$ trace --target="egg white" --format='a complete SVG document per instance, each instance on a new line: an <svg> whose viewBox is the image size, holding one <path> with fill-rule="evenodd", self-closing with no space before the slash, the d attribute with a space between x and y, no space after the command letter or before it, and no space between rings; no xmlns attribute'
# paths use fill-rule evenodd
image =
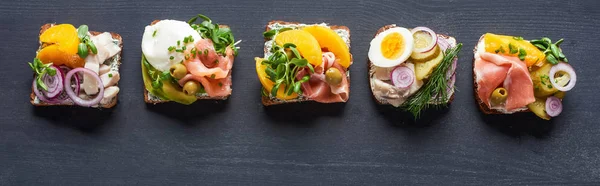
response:
<svg viewBox="0 0 600 186"><path fill-rule="evenodd" d="M394 27L383 32L377 35L370 43L370 48L368 54L369 59L375 66L382 67L392 67L397 66L401 64L406 61L410 56L414 48L414 39L411 32L407 29L402 27ZM384 38L388 35L393 33L399 33L404 41L404 51L398 58L394 59L389 59L383 56L381 48L382 43Z"/></svg>
<svg viewBox="0 0 600 186"><path fill-rule="evenodd" d="M146 26L142 40L142 52L149 63L156 69L160 71L167 71L171 66L184 60L184 54L177 52L167 50L171 46L177 46L177 41L181 41L180 48L183 46L183 39L191 35L195 42L201 39L200 34L196 31L186 22L174 20L162 20L153 25ZM193 48L193 43L188 43L185 48ZM173 59L169 58L173 55Z"/></svg>

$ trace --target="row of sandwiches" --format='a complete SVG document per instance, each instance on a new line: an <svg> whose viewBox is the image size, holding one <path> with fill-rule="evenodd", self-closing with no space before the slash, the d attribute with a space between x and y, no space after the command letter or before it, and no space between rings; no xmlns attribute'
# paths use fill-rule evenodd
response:
<svg viewBox="0 0 600 186"><path fill-rule="evenodd" d="M169 20L155 20L145 28L141 44L142 52L141 66L144 85L144 98L147 103L155 104L173 101L182 104L191 104L200 99L225 100L232 94L231 70L239 48L232 32L228 26L214 23L208 16L198 15L187 21ZM267 23L264 34L264 56L255 58L256 73L262 86L262 102L265 106L298 102L340 103L348 101L350 93L350 67L354 61L350 48L350 29L344 26L277 21ZM481 111L487 114L509 114L529 111L546 120L561 114L564 94L573 88L576 82L576 74L560 48L562 39L555 42L545 37L533 40L526 40L520 37L487 33L482 36L473 51L474 94ZM421 112L431 107L437 108L449 105L454 100L458 55L463 45L451 36L438 33L426 27L406 28L395 25L388 25L379 29L370 43L368 54L368 77L374 100L380 104L389 105L411 113L417 118ZM87 25L81 25L77 28L70 24L47 24L42 26L39 35L40 46L33 61L28 64L34 73L32 85L31 103L36 106L75 105L86 107L110 108L116 105L119 90L121 55L123 40L118 33L89 31Z"/></svg>

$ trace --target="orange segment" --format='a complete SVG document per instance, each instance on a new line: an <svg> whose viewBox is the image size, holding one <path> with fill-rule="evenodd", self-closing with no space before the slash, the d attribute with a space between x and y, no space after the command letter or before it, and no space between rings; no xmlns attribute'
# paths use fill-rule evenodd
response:
<svg viewBox="0 0 600 186"><path fill-rule="evenodd" d="M321 48L318 41L310 33L303 30L292 30L286 31L278 34L275 38L275 43L280 46L282 46L287 43L292 43L296 45L297 49L302 57L308 60L308 62L314 66L319 66L322 62L322 53Z"/></svg>
<svg viewBox="0 0 600 186"><path fill-rule="evenodd" d="M261 83L268 93L270 94L274 84L267 76L266 72L265 71L267 67L266 66L261 64L261 63L264 59L260 58L256 57L258 58L255 58L256 64L256 71L259 79ZM284 86L280 86L277 93L276 98L278 98L284 100L288 100L293 99L298 97L299 96L295 93L294 93L288 96L284 91Z"/></svg>
<svg viewBox="0 0 600 186"><path fill-rule="evenodd" d="M59 24L61 25L56 25L48 29L40 35L40 41L45 47L38 52L37 57L39 59L44 63L52 63L56 65L65 65L72 68L80 67L84 66L85 61L77 55L79 40L76 29L73 25L69 24Z"/></svg>
<svg viewBox="0 0 600 186"><path fill-rule="evenodd" d="M545 60L545 56L542 51L541 51L536 47L527 41L525 40L516 39L512 36L499 35L488 33L484 35L485 47L486 52L502 54L502 55L518 57L519 53L518 50L523 49L527 54L524 61L527 65L529 67L539 62L543 62ZM511 54L509 44L516 48L517 52Z"/></svg>
<svg viewBox="0 0 600 186"><path fill-rule="evenodd" d="M315 26L308 26L301 29L308 32L315 37L319 44L321 48L326 48L330 52L334 53L337 59L339 59L339 64L347 69L351 64L351 56L348 47L342 38L333 30L328 27L319 26L313 25Z"/></svg>

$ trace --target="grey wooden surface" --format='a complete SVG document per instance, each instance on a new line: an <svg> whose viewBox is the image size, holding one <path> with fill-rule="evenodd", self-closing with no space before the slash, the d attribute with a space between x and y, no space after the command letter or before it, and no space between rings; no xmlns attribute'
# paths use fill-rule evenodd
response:
<svg viewBox="0 0 600 186"><path fill-rule="evenodd" d="M573 184L600 185L600 100L597 96L599 84L600 1L568 1L554 0L532 1L429 0L383 1L357 0L252 1L234 0L210 1L148 0L144 1L2 0L0 6L0 143L0 185L319 185L355 184L362 185L500 185L509 184L554 185ZM203 101L190 106L171 104L147 105L143 102L140 66L140 44L144 27L157 18L185 20L198 13L207 15L217 22L229 25L237 38L242 40L240 54L235 60L233 76L233 96L226 102ZM547 36L555 39L566 38L562 48L579 74L579 79L574 90L567 94L562 115L549 122L543 122L531 114L519 114L511 116L485 116L480 113L473 98L472 83L472 49L480 35L487 32L518 35L528 38ZM270 19L311 23L323 22L347 26L351 29L352 49L355 61L352 67L351 97L347 104L303 104L264 108L260 102L260 84L256 78L253 57L262 55L262 34L265 25ZM416 125L411 118L390 108L374 105L368 85L366 61L369 42L378 27L392 23L407 27L427 26L439 32L454 36L465 45L460 55L457 80L458 92L451 107L441 111L429 112ZM114 109L102 110L70 108L35 108L29 104L31 72L26 63L34 58L37 45L39 26L48 22L88 24L91 30L119 32L123 37L124 44L121 86L118 105Z"/></svg>

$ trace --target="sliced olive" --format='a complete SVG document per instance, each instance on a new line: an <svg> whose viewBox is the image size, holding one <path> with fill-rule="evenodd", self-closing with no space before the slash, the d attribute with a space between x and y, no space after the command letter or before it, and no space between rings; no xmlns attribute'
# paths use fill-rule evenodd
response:
<svg viewBox="0 0 600 186"><path fill-rule="evenodd" d="M186 95L195 95L198 91L200 87L200 84L198 82L194 81L189 81L184 84L183 91Z"/></svg>
<svg viewBox="0 0 600 186"><path fill-rule="evenodd" d="M331 85L338 85L341 83L342 79L342 75L340 71L336 68L329 68L326 72L326 82Z"/></svg>
<svg viewBox="0 0 600 186"><path fill-rule="evenodd" d="M187 73L187 69L183 64L179 63L177 64L175 64L170 67L170 75L176 79L182 79Z"/></svg>
<svg viewBox="0 0 600 186"><path fill-rule="evenodd" d="M506 101L508 94L507 90L505 88L499 87L501 88L496 88L493 92L491 97L491 101L492 105L500 105L504 103Z"/></svg>

